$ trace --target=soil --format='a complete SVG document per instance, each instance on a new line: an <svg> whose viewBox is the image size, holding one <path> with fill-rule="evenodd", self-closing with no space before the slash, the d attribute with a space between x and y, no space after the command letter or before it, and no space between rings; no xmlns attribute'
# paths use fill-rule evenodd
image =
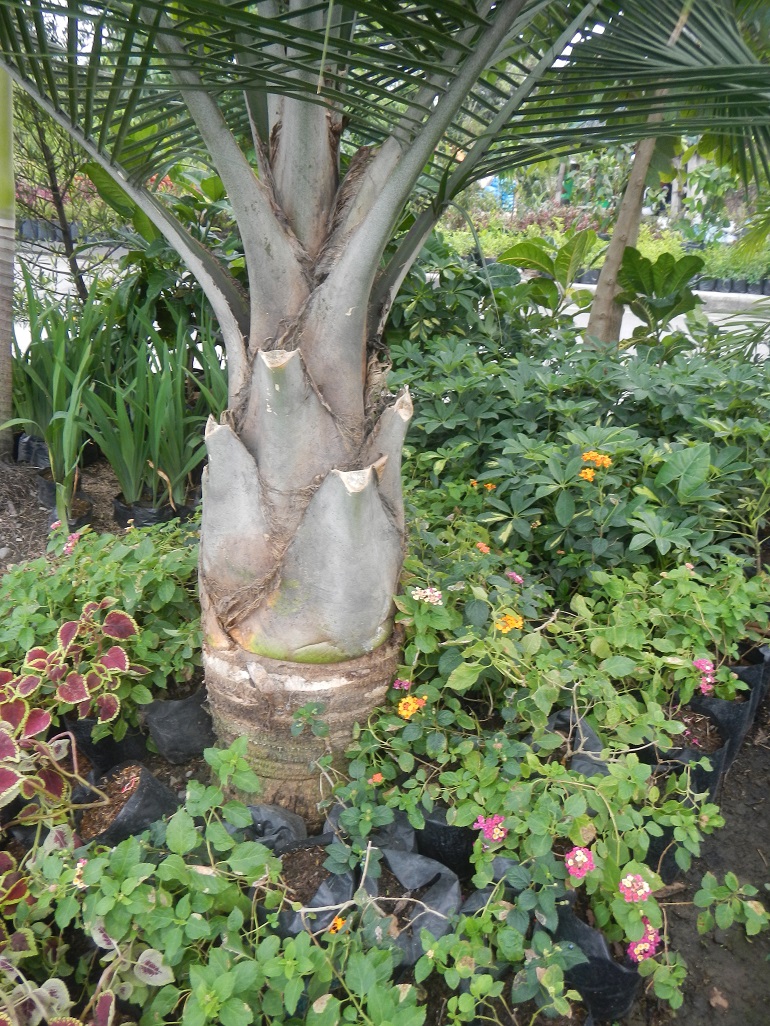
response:
<svg viewBox="0 0 770 1026"><path fill-rule="evenodd" d="M749 940L738 926L699 937L696 927L698 911L691 902L705 872L710 871L722 880L726 872L733 871L742 885L751 884L759 890L757 897L770 907L770 823L770 695L761 706L754 725L724 783L718 800L727 825L703 841L701 856L681 881L668 888L662 903L666 916L667 945L679 953L688 967L683 1006L674 1013L647 992L624 1022L628 1026L766 1026L770 1018L769 931ZM35 492L37 471L24 465L0 461L0 574L13 564L45 554L49 513L38 504ZM92 528L98 531L116 531L111 502L120 489L106 464L100 461L83 470L81 488L94 502ZM206 767L201 759L184 766L169 766L156 755L145 761L151 770L178 790L192 777L204 779ZM500 1017L501 1026L529 1023L531 1018L518 1007L515 1019ZM576 1026L586 1020L582 1009L576 1009L569 1026ZM317 883L307 882L311 898L326 872L322 868ZM441 1016L428 1020L428 1026L443 1024Z"/></svg>
<svg viewBox="0 0 770 1026"><path fill-rule="evenodd" d="M140 782L141 766L124 766L120 771L109 778L100 788L109 800L109 805L99 804L85 810L80 825L79 835L86 842L107 830L131 797Z"/></svg>
<svg viewBox="0 0 770 1026"><path fill-rule="evenodd" d="M377 889L377 902L383 902L380 906L382 912L386 915L394 918L398 933L409 925L411 917L415 911L415 907L432 885L433 881L419 888L408 890L391 871L386 865L382 864L380 868L380 874L376 881Z"/></svg>
<svg viewBox="0 0 770 1026"><path fill-rule="evenodd" d="M328 856L324 847L317 845L285 853L282 857L282 878L285 885L288 900L307 906L322 884L329 877L329 871L322 866Z"/></svg>

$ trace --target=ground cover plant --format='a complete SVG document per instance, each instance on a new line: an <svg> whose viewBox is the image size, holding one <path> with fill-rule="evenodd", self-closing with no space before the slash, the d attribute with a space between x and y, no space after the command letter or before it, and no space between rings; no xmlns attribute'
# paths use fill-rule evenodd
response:
<svg viewBox="0 0 770 1026"><path fill-rule="evenodd" d="M197 557L196 525L132 529L117 536L52 532L49 558L18 566L2 581L2 739L13 776L3 780L3 839L25 844L0 855L4 997L7 1022L94 1023L248 1023L426 1022L490 1020L501 1024L566 1013L582 999L592 1008L581 949L566 938L571 910L610 944L631 999L639 983L676 1008L686 967L667 939L665 885L723 823L707 774L720 749L706 750L693 717L693 698L710 696L741 705L753 688L733 669L766 640L770 595L765 559L766 370L762 363L740 364L694 322L688 350L669 354L657 334L631 352L599 353L579 346L564 311L551 310L551 347L545 352L546 315L533 309L508 330L515 282L494 286L444 252L437 273L458 275L470 329L448 308L441 333L417 349L408 336L425 309L421 298L394 329L392 388L407 377L418 400L405 468L410 550L396 603L403 659L382 708L359 728L343 772L325 751L324 708L307 707L293 724L298 743L317 746L321 770L335 786L337 836L324 855L330 872L357 874L349 898L331 905L328 924L287 936L281 914L301 905L288 894L283 859L263 844L248 803L260 782L244 759L245 741L206 755L211 778L189 781L181 807L165 821L112 847L82 843L72 811L95 785L82 772L65 718L79 714L75 658L103 666L92 698L119 696L117 715L99 729L115 734L137 722L146 700L162 696L170 677L194 674L200 648L191 586ZM377 901L371 881L388 880L387 840L441 822L460 841L458 902L426 931L403 925L393 906L423 907L419 890ZM752 937L770 925L761 897L732 876L711 873L696 896L704 932L737 923ZM402 938L410 928L419 948L409 965ZM81 623L90 635L90 650L74 634Z"/></svg>

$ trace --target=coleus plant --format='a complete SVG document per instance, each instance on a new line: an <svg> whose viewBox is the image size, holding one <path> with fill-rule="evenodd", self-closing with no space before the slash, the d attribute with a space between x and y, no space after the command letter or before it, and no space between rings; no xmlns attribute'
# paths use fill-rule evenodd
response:
<svg viewBox="0 0 770 1026"><path fill-rule="evenodd" d="M104 991L91 1003L88 1018L77 1018L66 1014L72 1003L66 986L59 978L52 978L37 986L28 981L16 971L17 981L8 998L14 1011L0 1011L0 1026L36 1026L44 1021L48 1026L112 1026L115 1014L115 995L110 991ZM0 971L12 977L14 969L12 963L0 956Z"/></svg>
<svg viewBox="0 0 770 1026"><path fill-rule="evenodd" d="M108 723L117 717L121 707L121 686L130 678L146 674L146 668L132 662L122 642L138 635L138 628L135 620L122 610L111 608L117 600L107 597L99 602L88 602L83 608L79 619L63 623L57 633L57 645L53 648L34 647L27 654L19 675L5 686L13 689L17 698L25 700L34 694L38 703L51 707L54 715L76 708L81 718L93 714L99 723Z"/></svg>
<svg viewBox="0 0 770 1026"><path fill-rule="evenodd" d="M62 819L67 812L72 780L79 780L74 742L67 730L50 738L51 728L62 715L75 709L82 718L93 712L100 724L116 719L121 707L121 689L127 680L147 672L144 667L131 662L122 643L139 633L135 621L123 611L111 608L116 600L107 598L85 604L78 620L65 622L58 630L56 646L50 649L36 647L29 650L19 674L0 668L0 809L18 797L35 802L20 813L51 824ZM71 769L64 761L71 755Z"/></svg>

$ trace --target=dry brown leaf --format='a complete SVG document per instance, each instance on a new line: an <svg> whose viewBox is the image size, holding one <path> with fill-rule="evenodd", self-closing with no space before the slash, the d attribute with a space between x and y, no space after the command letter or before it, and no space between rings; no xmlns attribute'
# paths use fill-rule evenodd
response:
<svg viewBox="0 0 770 1026"><path fill-rule="evenodd" d="M729 1003L717 987L713 987L709 995L709 1003L711 1007L726 1010L729 1008Z"/></svg>

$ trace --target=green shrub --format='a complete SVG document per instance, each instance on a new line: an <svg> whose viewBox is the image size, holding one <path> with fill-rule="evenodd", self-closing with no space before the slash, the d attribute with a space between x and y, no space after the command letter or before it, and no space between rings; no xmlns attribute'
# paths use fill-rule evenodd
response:
<svg viewBox="0 0 770 1026"><path fill-rule="evenodd" d="M29 648L53 644L61 622L77 619L85 603L115 596L121 608L136 620L141 632L132 651L132 658L150 670L143 683L164 689L169 679L188 680L200 663L200 623L196 593L198 544L196 526L174 522L157 527L130 530L120 536L83 531L74 545L64 540L67 534L53 535L49 556L18 565L0 579L0 665L17 672Z"/></svg>

